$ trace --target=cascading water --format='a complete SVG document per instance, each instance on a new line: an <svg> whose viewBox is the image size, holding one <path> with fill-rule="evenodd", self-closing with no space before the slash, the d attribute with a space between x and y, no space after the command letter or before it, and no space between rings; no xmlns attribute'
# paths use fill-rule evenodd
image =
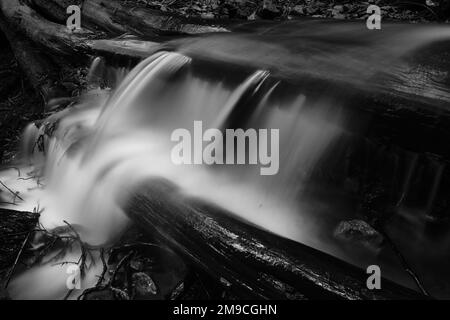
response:
<svg viewBox="0 0 450 320"><path fill-rule="evenodd" d="M333 99L328 95L316 94L312 100L307 90L287 90L285 85L272 78L267 70L240 70L228 77L206 70L187 54L172 52L158 52L135 67L115 90L93 89L84 95L77 104L46 119L42 126L31 125L25 132L24 142L26 157L21 171L40 179L20 180L16 170L1 172L1 180L13 190L19 191L24 200L11 208L31 211L36 208L43 209L40 222L48 229L63 225L63 220L80 227L79 232L83 240L93 245L102 245L114 242L129 222L122 209L128 191L149 177L160 176L172 181L188 194L213 202L253 223L278 234L320 249L352 262L364 265L365 261L353 256L341 248L331 239L332 229L341 219L354 216L355 201L343 191L359 183L352 176L352 161L358 157L350 145L354 135L348 130L349 117L348 110L343 107L346 102ZM279 129L279 173L272 176L260 175L259 165L177 165L170 159L174 143L171 139L172 132L180 128L192 130L196 121L202 121L203 130L233 128ZM64 296L67 275L64 267L44 264L18 275L10 285L12 298L60 298ZM416 158L405 155L410 164L406 174L402 174L399 202L403 201L411 191ZM381 159L389 157L375 145L363 142L360 147ZM94 285L101 267L97 264L83 281L83 288ZM389 277L399 276L394 267L387 267ZM423 34L419 33L417 42L424 41ZM323 186L323 180L327 180L327 190ZM398 281L405 282L404 277L400 275ZM97 59L93 69L101 64ZM362 65L367 79L366 65ZM69 254L76 256L76 251Z"/></svg>

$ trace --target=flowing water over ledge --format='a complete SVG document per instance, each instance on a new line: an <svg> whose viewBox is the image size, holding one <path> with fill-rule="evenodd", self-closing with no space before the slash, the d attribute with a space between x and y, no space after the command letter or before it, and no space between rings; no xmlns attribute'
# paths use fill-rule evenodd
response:
<svg viewBox="0 0 450 320"><path fill-rule="evenodd" d="M343 243L332 237L336 226L343 220L362 218L371 221L388 219L387 231L435 295L450 298L448 254L450 247L448 192L450 180L447 149L429 142L431 137L418 137L415 145L415 129L407 126L416 118L381 117L373 105L358 105L368 101L359 99L360 91L371 92L376 96L394 93L413 104L418 102L410 97L414 93L446 123L450 95L448 90L449 76L439 69L423 81L424 85L410 93L412 75L421 73L420 68L411 73L409 62L418 49L449 39L449 28L434 26L414 29L414 33L400 26L394 26L388 39L374 36L355 40L355 26L351 24L332 29L326 25L311 23L308 28L295 31L288 25L264 31L257 37L246 35L224 35L176 41L166 46L179 52L159 51L135 67L114 91L107 89L92 89L75 105L50 117L41 128L31 124L24 136L25 155L22 172L30 172L40 180L19 180L15 169L0 173L1 180L13 190L18 190L26 201L11 209L32 210L37 207L44 209L40 220L46 228L61 226L64 220L83 227L80 233L85 241L95 245L113 242L129 222L122 210L127 190L150 177L160 176L175 182L185 193L214 203L265 229L324 251L364 268L371 264L382 265L383 275L405 285L415 287L389 248L361 248L354 244ZM195 121L202 121L204 128L280 129L279 173L272 176L262 176L257 165L176 165L171 161L172 131L181 128L192 130ZM14 298L59 298L64 296L67 274L64 268L43 264L16 277L9 287ZM102 68L100 59L93 63L92 74L116 73ZM99 266L84 281L84 288L94 285ZM294 43L288 51L287 41Z"/></svg>

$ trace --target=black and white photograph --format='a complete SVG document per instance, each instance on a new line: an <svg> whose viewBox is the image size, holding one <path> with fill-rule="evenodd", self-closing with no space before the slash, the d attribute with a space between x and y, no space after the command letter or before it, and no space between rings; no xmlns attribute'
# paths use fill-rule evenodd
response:
<svg viewBox="0 0 450 320"><path fill-rule="evenodd" d="M57 0L0 0L0 301L1 305L11 300L144 300L164 313L155 319L288 319L287 308L309 301L384 300L450 300L450 0Z"/></svg>

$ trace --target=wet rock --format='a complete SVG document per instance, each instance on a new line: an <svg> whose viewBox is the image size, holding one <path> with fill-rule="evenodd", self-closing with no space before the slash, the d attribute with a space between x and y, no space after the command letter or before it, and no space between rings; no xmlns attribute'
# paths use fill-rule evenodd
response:
<svg viewBox="0 0 450 320"><path fill-rule="evenodd" d="M334 231L334 235L336 239L340 240L347 243L351 243L360 245L372 251L379 251L383 243L384 237L376 230L372 227L366 222L361 220L352 220L348 221L341 221Z"/></svg>
<svg viewBox="0 0 450 320"><path fill-rule="evenodd" d="M274 19L280 16L281 15L281 11L277 8L271 0L264 0L263 4L263 8L258 13L259 16L264 19Z"/></svg>
<svg viewBox="0 0 450 320"><path fill-rule="evenodd" d="M92 288L91 288L84 291L81 297L83 301L84 300L130 300L130 298L127 292L120 289L109 286L104 287Z"/></svg>
<svg viewBox="0 0 450 320"><path fill-rule="evenodd" d="M138 271L142 271L144 268L144 263L141 259L135 258L130 261L130 267L135 270Z"/></svg>
<svg viewBox="0 0 450 320"><path fill-rule="evenodd" d="M91 291L91 292L84 294L83 300L115 300L115 296L113 292L108 287L107 289Z"/></svg>
<svg viewBox="0 0 450 320"><path fill-rule="evenodd" d="M332 12L332 17L336 19L346 19L347 17L348 16L344 13L346 8L342 5L337 5L333 7Z"/></svg>
<svg viewBox="0 0 450 320"><path fill-rule="evenodd" d="M439 2L437 1L430 0L426 0L426 5L430 7L437 7L439 6Z"/></svg>
<svg viewBox="0 0 450 320"><path fill-rule="evenodd" d="M344 11L344 6L342 5L335 5L332 10L333 10L333 12L339 13L343 13Z"/></svg>
<svg viewBox="0 0 450 320"><path fill-rule="evenodd" d="M315 13L320 13L320 11L318 7L316 6L309 6L307 7L306 8L306 14L310 15L312 16L317 14Z"/></svg>
<svg viewBox="0 0 450 320"><path fill-rule="evenodd" d="M116 300L130 300L130 298L127 292L117 288L111 288L112 293L113 293L115 301Z"/></svg>
<svg viewBox="0 0 450 320"><path fill-rule="evenodd" d="M251 21L259 19L258 18L256 10L255 12L254 12L250 15L247 17L247 20Z"/></svg>
<svg viewBox="0 0 450 320"><path fill-rule="evenodd" d="M209 12L207 13L203 13L201 14L201 18L206 20L210 20L215 18L215 15L213 13Z"/></svg>
<svg viewBox="0 0 450 320"><path fill-rule="evenodd" d="M134 292L136 298L145 298L157 294L157 288L155 283L151 277L147 274L142 272L138 272L138 273L133 274L132 279Z"/></svg>
<svg viewBox="0 0 450 320"><path fill-rule="evenodd" d="M292 8L292 12L290 12L294 15L304 15L305 13L305 7L302 5L297 5Z"/></svg>

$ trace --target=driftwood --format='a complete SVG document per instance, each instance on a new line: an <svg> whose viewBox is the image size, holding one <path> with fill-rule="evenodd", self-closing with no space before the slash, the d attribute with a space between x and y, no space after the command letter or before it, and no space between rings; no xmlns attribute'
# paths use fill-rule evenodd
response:
<svg viewBox="0 0 450 320"><path fill-rule="evenodd" d="M368 290L366 285L367 275L364 271L321 252L298 243L280 237L244 222L222 209L199 200L185 197L168 181L154 179L137 189L125 210L132 219L147 232L158 235L175 250L193 264L226 286L238 297L249 298L288 299L413 299L424 298L420 294L383 279L381 290Z"/></svg>

